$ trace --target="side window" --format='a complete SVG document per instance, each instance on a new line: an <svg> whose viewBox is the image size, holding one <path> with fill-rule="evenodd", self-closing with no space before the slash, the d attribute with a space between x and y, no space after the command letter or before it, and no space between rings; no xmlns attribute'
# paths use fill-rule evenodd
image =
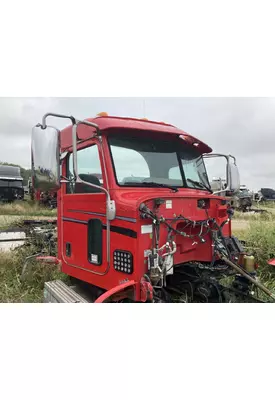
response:
<svg viewBox="0 0 275 400"><path fill-rule="evenodd" d="M102 171L100 161L98 149L98 145L94 145L77 151L78 173L80 178L85 181L93 184L99 186L103 185ZM82 184L75 184L73 181L67 185L67 193L102 193L99 189ZM70 180L74 178L73 169L73 157L72 152L69 156L68 164L68 171L67 176Z"/></svg>

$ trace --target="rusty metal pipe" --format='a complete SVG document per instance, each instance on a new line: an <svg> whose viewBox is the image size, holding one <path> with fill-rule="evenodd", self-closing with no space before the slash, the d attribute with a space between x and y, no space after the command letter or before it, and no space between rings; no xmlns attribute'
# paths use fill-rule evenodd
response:
<svg viewBox="0 0 275 400"><path fill-rule="evenodd" d="M248 274L240 267L234 263L224 256L222 255L220 255L221 259L228 265L234 269L239 273L260 289L274 300L275 300L275 295L267 288L259 282L253 278Z"/></svg>

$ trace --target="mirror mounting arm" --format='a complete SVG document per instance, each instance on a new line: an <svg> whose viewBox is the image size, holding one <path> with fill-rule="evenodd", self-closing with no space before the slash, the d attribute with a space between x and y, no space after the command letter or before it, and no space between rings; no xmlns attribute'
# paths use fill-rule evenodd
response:
<svg viewBox="0 0 275 400"><path fill-rule="evenodd" d="M47 117L53 117L69 119L71 120L73 125L76 124L76 119L72 116L65 115L61 114L52 113L48 113L44 115L42 119L42 125L40 125L42 129L46 129L47 125L46 126L46 121Z"/></svg>
<svg viewBox="0 0 275 400"><path fill-rule="evenodd" d="M82 124L96 128L97 132L99 132L99 128L98 125L85 120L83 121L76 121L76 124L73 125L72 130L72 136L73 158L73 168L75 179L75 183L81 183L86 185L92 187L96 188L105 193L107 200L107 205L106 203L107 211L107 221L113 220L115 217L116 212L115 205L115 201L111 200L109 191L103 187L92 184L81 179L78 174L77 155L77 129L78 125Z"/></svg>

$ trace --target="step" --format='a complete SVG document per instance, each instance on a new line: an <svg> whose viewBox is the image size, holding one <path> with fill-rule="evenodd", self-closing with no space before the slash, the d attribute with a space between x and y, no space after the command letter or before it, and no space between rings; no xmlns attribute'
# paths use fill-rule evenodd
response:
<svg viewBox="0 0 275 400"><path fill-rule="evenodd" d="M71 287L67 285L63 282L60 280L53 280L55 281L46 282L44 286L44 303L88 303L88 301L86 300L81 296Z"/></svg>

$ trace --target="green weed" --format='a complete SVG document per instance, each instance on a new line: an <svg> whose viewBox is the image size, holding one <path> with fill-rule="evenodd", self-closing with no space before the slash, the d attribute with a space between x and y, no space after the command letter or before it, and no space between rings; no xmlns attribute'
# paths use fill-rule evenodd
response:
<svg viewBox="0 0 275 400"><path fill-rule="evenodd" d="M57 267L51 264L40 263L33 261L28 267L25 279L21 282L21 276L22 270L26 257L32 253L33 249L26 248L9 252L5 252L1 253L0 264L0 302L9 303L18 303L22 302L27 303L36 303L43 302L43 288L46 281L57 279L67 280L67 276L60 272Z"/></svg>

